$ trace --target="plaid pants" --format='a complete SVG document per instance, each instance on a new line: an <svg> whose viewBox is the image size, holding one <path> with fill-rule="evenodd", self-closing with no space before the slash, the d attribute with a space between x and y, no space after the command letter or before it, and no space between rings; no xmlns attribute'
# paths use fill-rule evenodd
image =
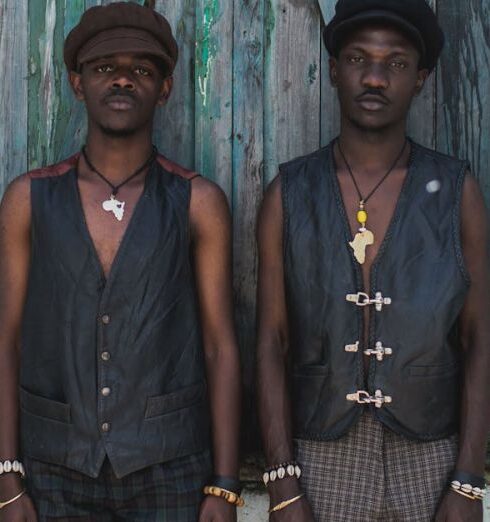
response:
<svg viewBox="0 0 490 522"><path fill-rule="evenodd" d="M454 469L458 450L456 436L435 441L423 442L409 440L390 431L373 418L371 413L365 412L355 427L343 438L332 441L295 440L297 457L303 468L302 486L311 505L317 522L429 522L433 520L438 506L448 486L451 474Z"/></svg>
<svg viewBox="0 0 490 522"><path fill-rule="evenodd" d="M121 522L125 521L166 522L196 522L202 497L202 489L212 473L212 467L210 451L179 458L138 471L120 479L116 478L107 458L98 477L94 479L78 472L60 466L23 458L26 468L27 490L37 509L39 522L55 521L60 522Z"/></svg>

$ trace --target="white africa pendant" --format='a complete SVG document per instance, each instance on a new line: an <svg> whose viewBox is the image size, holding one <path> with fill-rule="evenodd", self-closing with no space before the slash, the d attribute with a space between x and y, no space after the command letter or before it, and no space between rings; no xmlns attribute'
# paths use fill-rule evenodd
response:
<svg viewBox="0 0 490 522"><path fill-rule="evenodd" d="M118 221L122 221L124 213L125 202L117 200L113 194L111 194L110 199L103 202L102 207L105 211L113 213L115 217Z"/></svg>

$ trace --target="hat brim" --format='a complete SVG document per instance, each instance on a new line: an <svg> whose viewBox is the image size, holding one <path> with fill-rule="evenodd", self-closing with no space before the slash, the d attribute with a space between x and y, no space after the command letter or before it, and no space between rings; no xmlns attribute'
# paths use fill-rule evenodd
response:
<svg viewBox="0 0 490 522"><path fill-rule="evenodd" d="M357 26L372 22L382 22L399 27L403 32L409 36L418 49L421 54L422 62L425 58L426 54L426 46L422 35L418 29L406 19L399 16L392 11L384 10L373 10L375 9L361 12L341 22L332 29L328 37L327 47L332 54L336 54L339 50L339 46L345 34Z"/></svg>
<svg viewBox="0 0 490 522"><path fill-rule="evenodd" d="M138 31L131 31L131 35L127 29L125 30L119 30L103 32L98 35L88 42L80 51L77 57L77 63L78 67L85 63L93 61L100 58L120 53L134 53L156 57L162 60L168 71L172 72L175 66L174 60L162 49L161 44L146 33Z"/></svg>

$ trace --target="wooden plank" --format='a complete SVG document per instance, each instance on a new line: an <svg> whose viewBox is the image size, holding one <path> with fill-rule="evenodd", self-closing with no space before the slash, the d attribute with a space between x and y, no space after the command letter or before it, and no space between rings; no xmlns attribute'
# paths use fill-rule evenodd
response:
<svg viewBox="0 0 490 522"><path fill-rule="evenodd" d="M0 59L4 72L0 94L0 156L2 160L0 164L0 193L2 195L9 181L27 169L27 72L28 68L27 51L27 31L21 29L27 27L28 12L26 3L15 0L0 0Z"/></svg>
<svg viewBox="0 0 490 522"><path fill-rule="evenodd" d="M234 93L233 106L233 211L234 233L234 277L236 324L239 343L241 348L243 377L245 387L244 400L244 416L250 421L255 420L255 349L255 305L257 274L257 250L255 238L256 217L262 194L263 162L263 24L264 0L251 0L247 2L236 0L234 12L234 39L233 72ZM256 422L248 422L244 431L245 447L257 446L253 441L258 439L258 433L249 427L257 426Z"/></svg>
<svg viewBox="0 0 490 522"><path fill-rule="evenodd" d="M310 152L318 148L320 141L320 14L317 0L296 0L292 2L281 0L267 0L265 7L265 96L264 104L265 126L264 160L266 181L270 181L276 174L279 163Z"/></svg>
<svg viewBox="0 0 490 522"><path fill-rule="evenodd" d="M157 0L155 8L169 20L179 47L179 58L174 75L174 87L169 103L156 114L154 129L154 142L162 153L188 168L195 169L195 117L194 61L195 51L195 0Z"/></svg>
<svg viewBox="0 0 490 522"><path fill-rule="evenodd" d="M221 186L231 202L232 190L232 178L230 170L232 162L232 60L233 34L233 3L228 0L196 0L196 101L195 105L196 133L195 147L196 155L196 168L206 176L215 181Z"/></svg>
<svg viewBox="0 0 490 522"><path fill-rule="evenodd" d="M436 93L437 71L434 71L427 80L423 90L418 97L416 97L412 105L408 121L408 135L421 144L430 148L435 148L436 144ZM427 3L436 11L436 0L431 0Z"/></svg>
<svg viewBox="0 0 490 522"><path fill-rule="evenodd" d="M488 170L490 157L490 0L473 0L466 2L455 0L445 0L438 3L440 22L449 39L442 56L438 86L437 116L438 138L438 149L462 157L467 157L471 162L473 171L479 179L488 204L490 204L490 177Z"/></svg>

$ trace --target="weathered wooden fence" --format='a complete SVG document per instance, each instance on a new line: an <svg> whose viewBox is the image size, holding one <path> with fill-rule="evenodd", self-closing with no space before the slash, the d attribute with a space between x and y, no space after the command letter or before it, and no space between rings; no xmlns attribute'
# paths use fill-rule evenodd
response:
<svg viewBox="0 0 490 522"><path fill-rule="evenodd" d="M175 76L175 89L169 104L158 116L155 127L155 143L169 157L201 172L221 185L227 194L233 211L237 324L243 359L248 424L253 424L253 359L255 316L256 250L254 236L256 213L264 188L276 173L278 163L313 150L328 142L338 131L338 114L335 95L329 84L327 73L328 58L321 41L322 19L330 19L334 9L335 0L156 0L155 7L170 19L182 52ZM100 2L93 0L0 0L0 61L3 79L0 94L0 194L12 178L29 168L56 161L80 148L85 136L84 109L74 99L67 84L62 58L63 39L85 9ZM410 121L410 136L426 145L470 159L488 200L490 194L490 0L430 0L447 34L447 44L439 67L414 105ZM247 425L248 438L255 431Z"/></svg>

